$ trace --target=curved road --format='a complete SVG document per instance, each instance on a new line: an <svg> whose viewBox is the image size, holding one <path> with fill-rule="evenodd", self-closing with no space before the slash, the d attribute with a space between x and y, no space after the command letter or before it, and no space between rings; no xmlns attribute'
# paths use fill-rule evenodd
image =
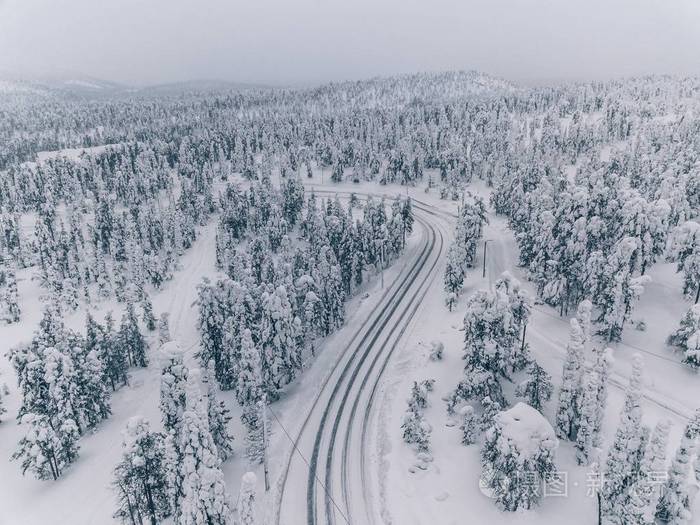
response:
<svg viewBox="0 0 700 525"><path fill-rule="evenodd" d="M413 198L415 220L420 237L419 248L405 256L408 260L393 282L388 284L378 304L350 340L319 390L294 439L295 449L283 466L278 485L276 523L285 525L296 523L318 524L351 523L374 523L379 521L379 503L373 499L378 491L378 482L373 475L377 464L372 462L369 453L369 442L373 425L374 408L380 381L392 355L402 340L430 285L439 274L446 245L446 231L451 231L451 215ZM329 192L314 190L318 193L342 194L346 192Z"/></svg>

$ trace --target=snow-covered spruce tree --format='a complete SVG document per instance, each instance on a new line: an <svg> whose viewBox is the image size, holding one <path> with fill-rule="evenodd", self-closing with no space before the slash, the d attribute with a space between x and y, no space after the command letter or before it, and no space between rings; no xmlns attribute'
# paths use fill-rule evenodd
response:
<svg viewBox="0 0 700 525"><path fill-rule="evenodd" d="M595 277L596 287L600 292L594 296L593 300L600 312L597 322L601 325L597 334L604 336L608 342L620 341L624 325L632 311L633 304L643 293L644 287L651 279L647 276L633 277L633 258L638 248L634 238L627 237L619 241L614 251L608 256L606 263Z"/></svg>
<svg viewBox="0 0 700 525"><path fill-rule="evenodd" d="M688 478L691 466L692 458L697 448L698 434L698 411L695 418L686 427L681 438L681 442L677 450L673 460L668 470L668 475L661 489L661 494L655 509L655 518L661 522L677 525L689 523L692 517L690 510L691 504Z"/></svg>
<svg viewBox="0 0 700 525"><path fill-rule="evenodd" d="M661 486L659 482L659 475L666 472L665 462L670 422L661 420L655 427L645 451L640 470L640 476L630 489L626 499L620 509L621 513L622 523L638 523L642 525L655 525L654 514L659 499Z"/></svg>
<svg viewBox="0 0 700 525"><path fill-rule="evenodd" d="M104 370L105 376L114 391L119 383L124 385L128 383L128 371L129 365L127 349L119 342L118 335L114 331L114 323L111 312L107 312L104 325L100 326L97 346L100 358L104 365Z"/></svg>
<svg viewBox="0 0 700 525"><path fill-rule="evenodd" d="M11 266L6 273L6 289L3 297L6 303L7 322L12 323L20 322L20 316L21 312L19 304L19 298L17 286L16 276L13 268Z"/></svg>
<svg viewBox="0 0 700 525"><path fill-rule="evenodd" d="M229 429L229 422L231 418L224 402L217 399L216 387L213 372L213 364L210 362L210 370L206 371L202 374L202 380L207 389L207 398L209 427L220 458L222 462L226 460L233 455L233 444L234 438Z"/></svg>
<svg viewBox="0 0 700 525"><path fill-rule="evenodd" d="M598 412L603 410L604 407L598 406L599 377L596 371L592 370L587 370L583 375L581 383L581 389L577 398L577 413L575 421L576 425L575 442L577 464L582 465L588 465L595 458L600 456L595 444L599 442L599 436L595 435L597 431L596 424L599 418Z"/></svg>
<svg viewBox="0 0 700 525"><path fill-rule="evenodd" d="M430 438L431 428L424 417L424 410L428 404L428 393L432 386L432 380L425 380L420 383L414 382L411 391L411 395L408 400L408 407L402 421L403 438L406 443L415 445L418 452L428 452L430 447Z"/></svg>
<svg viewBox="0 0 700 525"><path fill-rule="evenodd" d="M524 332L530 309L530 301L525 291L521 289L519 282L506 273L495 283L495 292L483 290L478 291L467 300L467 310L464 318L465 360L465 377L457 387L454 396L464 399L482 399L487 397L503 406L505 401L499 382L500 378L510 378L512 373L525 368L529 362L527 346L524 342Z"/></svg>
<svg viewBox="0 0 700 525"><path fill-rule="evenodd" d="M86 428L92 428L111 415L110 394L108 383L104 381L105 375L105 366L96 348L87 352L83 349L74 348L75 372L75 381L80 401L81 418Z"/></svg>
<svg viewBox="0 0 700 525"><path fill-rule="evenodd" d="M544 404L551 399L553 388L551 377L537 362L533 360L528 370L528 378L516 387L516 395L524 398L529 405L541 412Z"/></svg>
<svg viewBox="0 0 700 525"><path fill-rule="evenodd" d="M246 472L242 477L238 501L237 503L238 525L256 525L255 512L255 489L257 481L256 475L252 472Z"/></svg>
<svg viewBox="0 0 700 525"><path fill-rule="evenodd" d="M641 464L644 452L649 436L649 429L642 424L642 415L641 406L643 362L639 355L634 356L633 369L628 386L620 423L609 451L604 471L605 483L601 492L603 508L603 512L612 522L621 522L620 509L628 496L630 488L634 485L641 475Z"/></svg>
<svg viewBox="0 0 700 525"><path fill-rule="evenodd" d="M504 510L513 511L520 509L529 509L538 504L542 493L542 484L556 470L554 456L558 443L551 425L537 410L524 403L517 403L513 408L495 415L493 426L486 431L485 438L481 451L482 467L482 480L492 493L498 507Z"/></svg>
<svg viewBox="0 0 700 525"><path fill-rule="evenodd" d="M462 266L458 252L457 246L453 243L448 250L444 274L444 289L447 294L446 299L446 304L451 312L456 303L457 298L463 286L464 274L462 270Z"/></svg>
<svg viewBox="0 0 700 525"><path fill-rule="evenodd" d="M263 405L264 399L256 403L249 403L243 406L241 417L241 421L246 429L246 436L245 440L246 448L246 457L250 465L258 465L263 462L265 453L266 437L263 432L266 426L262 418L267 416L267 407ZM267 425L268 431L269 434L269 425Z"/></svg>
<svg viewBox="0 0 700 525"><path fill-rule="evenodd" d="M223 474L220 468L220 460L209 428L206 404L200 392L198 374L192 371L187 379L186 404L181 423L175 435L176 446L181 455L175 464L175 486L180 488L176 495L175 522L179 525L225 525L233 523Z"/></svg>
<svg viewBox="0 0 700 525"><path fill-rule="evenodd" d="M465 405L460 411L462 418L462 422L459 429L462 431L462 444L467 445L475 444L479 431L478 423L473 406L469 405Z"/></svg>
<svg viewBox="0 0 700 525"><path fill-rule="evenodd" d="M413 444L418 452L428 452L430 449L430 440L431 428L425 419L422 411L415 406L410 404L403 418L401 427L404 441L409 444Z"/></svg>
<svg viewBox="0 0 700 525"><path fill-rule="evenodd" d="M316 271L311 275L318 284L320 294L319 296L323 305L322 310L323 314L321 331L322 335L327 335L334 331L343 325L345 313L344 308L344 303L346 295L342 285L342 276L340 267L331 247L326 245L321 247L320 249Z"/></svg>
<svg viewBox="0 0 700 525"><path fill-rule="evenodd" d="M258 403L262 397L263 391L263 386L260 349L254 344L251 331L247 328L242 331L239 369L239 373L237 381L236 396L239 403L243 406Z"/></svg>
<svg viewBox="0 0 700 525"><path fill-rule="evenodd" d="M150 331L154 331L156 328L156 320L153 312L153 308L151 300L147 293L144 290L142 293L141 305L142 309L142 319L146 327Z"/></svg>
<svg viewBox="0 0 700 525"><path fill-rule="evenodd" d="M687 311L681 320L679 328L672 334L668 338L667 343L678 348L684 353L683 362L694 368L700 368L700 305L696 304Z"/></svg>
<svg viewBox="0 0 700 525"><path fill-rule="evenodd" d="M160 316L158 320L158 340L160 347L171 340L169 325L169 312L163 312Z"/></svg>
<svg viewBox="0 0 700 525"><path fill-rule="evenodd" d="M460 213L457 222L455 234L455 241L461 248L460 253L463 253L462 267L464 271L472 265L476 256L478 244L483 234L483 226L488 223L485 204L482 199L468 192L467 193L464 204L460 207Z"/></svg>
<svg viewBox="0 0 700 525"><path fill-rule="evenodd" d="M232 389L232 365L226 342L226 329L231 325L225 321L232 316L228 303L223 299L233 293L234 286L231 281L225 280L212 285L206 277L198 286L198 298L197 303L199 307L198 328L200 335L200 350L198 354L200 364L205 367L211 359L214 363L215 377L222 389Z"/></svg>
<svg viewBox="0 0 700 525"><path fill-rule="evenodd" d="M112 284L105 260L105 254L100 250L96 248L95 255L95 273L98 292L98 296L103 299L106 299L110 297L112 293Z"/></svg>
<svg viewBox="0 0 700 525"><path fill-rule="evenodd" d="M605 348L603 349L595 349L595 359L592 370L597 374L597 394L595 416L595 421L593 433L593 444L596 448L601 446L602 427L605 410L607 406L608 387L610 372L614 361L611 348Z"/></svg>
<svg viewBox="0 0 700 525"><path fill-rule="evenodd" d="M38 479L45 480L51 479L56 480L61 475L65 468L77 459L79 448L78 442L79 432L77 425L72 419L52 422L47 415L33 413L27 413L22 416L21 421L25 428L25 434L19 441L17 450L12 455L12 460L21 460L21 467L23 474L30 470Z"/></svg>
<svg viewBox="0 0 700 525"><path fill-rule="evenodd" d="M119 345L121 345L128 357L129 362L131 366L146 367L148 363L146 354L147 344L140 330L133 302L127 301L126 310L122 317L120 328L117 334L117 340Z"/></svg>
<svg viewBox="0 0 700 525"><path fill-rule="evenodd" d="M413 213L412 201L410 197L408 197L402 201L401 212L401 219L403 224L404 244L405 246L405 235L408 233L412 233L415 220Z"/></svg>
<svg viewBox="0 0 700 525"><path fill-rule="evenodd" d="M685 296L691 299L697 304L700 299L700 223L695 221L687 221L673 233L671 245L669 251L673 260L677 261L677 272L683 272L683 292Z"/></svg>
<svg viewBox="0 0 700 525"><path fill-rule="evenodd" d="M503 406L497 401L492 400L490 396L486 396L481 401L483 409L480 419L479 424L481 430L485 431L492 427L494 423L494 418L503 410Z"/></svg>
<svg viewBox="0 0 700 525"><path fill-rule="evenodd" d="M578 304L576 315L576 319L582 332L583 340L582 344L585 345L591 342L591 320L593 304L589 299L585 299Z"/></svg>
<svg viewBox="0 0 700 525"><path fill-rule="evenodd" d="M622 199L623 203L620 212L622 223L623 234L637 239L638 245L638 251L635 257L634 266L639 269L641 275L644 275L649 266L656 262L657 258L663 254L668 231L668 219L671 211L669 205L663 200L652 202L643 197L637 189L623 191Z"/></svg>
<svg viewBox="0 0 700 525"><path fill-rule="evenodd" d="M44 411L49 415L51 424L56 427L64 421L71 419L77 427L78 433L82 433L86 426L83 408L83 401L78 384L78 374L71 350L65 342L53 347L45 349L44 376L47 391L46 392Z"/></svg>
<svg viewBox="0 0 700 525"><path fill-rule="evenodd" d="M290 303L285 286L278 286L271 294L264 293L262 299L262 318L260 324L260 340L262 347L262 367L263 383L266 393L274 398L278 395L279 388L292 381L302 366L301 357L301 349L298 344L298 324L293 316Z"/></svg>
<svg viewBox="0 0 700 525"><path fill-rule="evenodd" d="M123 436L121 460L114 470L114 479L112 484L117 496L117 509L113 516L124 523L142 523L146 520L154 525L168 517L171 512L167 483L166 451L164 435L151 431L149 423L144 417L134 416L128 420Z"/></svg>
<svg viewBox="0 0 700 525"><path fill-rule="evenodd" d="M559 438L571 440L576 439L579 417L579 398L581 394L581 379L584 360L584 346L585 336L577 319L570 319L569 341L566 351L566 357L564 362L556 418L556 433Z"/></svg>
<svg viewBox="0 0 700 525"><path fill-rule="evenodd" d="M167 432L175 432L182 420L182 413L185 409L186 393L186 386L188 381L189 371L184 362L184 355L178 343L173 341L163 345L160 350L161 355L160 409L164 427Z"/></svg>

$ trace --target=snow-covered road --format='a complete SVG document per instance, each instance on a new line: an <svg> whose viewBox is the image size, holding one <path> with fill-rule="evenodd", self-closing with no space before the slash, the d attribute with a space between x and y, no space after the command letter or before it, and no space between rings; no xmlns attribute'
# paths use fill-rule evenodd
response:
<svg viewBox="0 0 700 525"><path fill-rule="evenodd" d="M443 212L431 206L414 200L414 210L419 238L417 249L408 251L406 263L393 281L387 284L379 302L351 337L322 385L295 438L295 449L282 468L277 523L373 523L379 520L380 506L376 499L378 488L376 461L372 461L370 443L376 415L374 408L381 379L391 356L414 319L421 304L421 300L439 273L449 227ZM306 512L301 512L299 501L306 501Z"/></svg>

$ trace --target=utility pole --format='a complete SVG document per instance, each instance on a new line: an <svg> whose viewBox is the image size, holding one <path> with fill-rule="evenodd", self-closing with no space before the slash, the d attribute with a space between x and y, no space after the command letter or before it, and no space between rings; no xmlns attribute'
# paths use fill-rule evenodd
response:
<svg viewBox="0 0 700 525"><path fill-rule="evenodd" d="M269 492L270 488L269 477L268 458L268 454L267 449L268 449L267 440L267 419L266 414L267 398L267 394L263 394L263 398L260 400L260 404L261 412L263 423L263 457L264 473L265 491Z"/></svg>
<svg viewBox="0 0 700 525"><path fill-rule="evenodd" d="M491 240L492 239L488 239L484 241L483 256L483 263L482 278L486 278L486 261L487 245Z"/></svg>
<svg viewBox="0 0 700 525"><path fill-rule="evenodd" d="M380 255L381 273L381 289L385 288L384 287L384 275L383 277L384 269L384 244L382 243L380 251Z"/></svg>

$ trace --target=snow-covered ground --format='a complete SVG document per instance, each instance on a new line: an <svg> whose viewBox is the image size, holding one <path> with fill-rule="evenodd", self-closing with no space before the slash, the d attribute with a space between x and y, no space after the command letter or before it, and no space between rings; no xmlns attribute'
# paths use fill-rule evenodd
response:
<svg viewBox="0 0 700 525"><path fill-rule="evenodd" d="M350 507L355 522L380 521L397 524L456 523L560 523L564 515L569 523L593 523L596 516L595 501L588 492L588 469L576 466L573 448L562 441L557 452L557 466L568 475L568 497L547 497L539 508L525 513L503 513L479 490L480 462L478 445L462 446L459 429L448 419L443 399L462 378L462 314L465 299L478 288L487 287L506 269L518 278L535 294L516 265L518 256L514 238L502 219L491 213L484 237L490 239L486 262L487 278L481 278L482 248L467 278L460 302L451 313L445 308L441 277L443 260L440 256L433 276L424 289L412 284L416 308L399 334L381 334L395 349L383 374L369 372L378 385L365 435L343 418L343 435L352 433L350 444L344 443L350 457L330 479L319 468L318 508L323 508L323 481L333 480L330 490L343 513ZM112 471L121 454L121 432L128 418L139 413L159 426L159 371L156 344L151 344L149 368L132 371L130 385L118 391L112 399L113 415L81 440L81 458L55 483L22 476L18 466L8 460L21 433L13 418L19 403L13 372L4 354L14 345L28 339L40 320L40 290L29 269L18 272L22 323L0 327L0 381L8 384L11 394L4 399L8 410L0 427L0 494L6 494L0 507L0 524L38 524L53 523L96 524L111 523L115 500L110 487ZM308 459L330 387L336 384L338 366L355 357L349 349L356 334L365 334L369 319L394 298L387 293L410 269L409 262L418 257L426 232L417 228L403 257L384 273L384 288L377 276L348 304L347 325L324 341L303 375L285 390L281 399L273 405L272 432L269 457L272 491L265 495L262 470L258 468L258 511L267 523L273 523L280 503L279 524L306 522ZM633 354L640 352L646 361L644 419L650 425L665 417L673 421L668 453L675 449L684 422L697 403L697 374L682 366L663 341L687 307L680 294L680 279L670 264L657 264L650 273L653 281L647 288L633 316L646 321L647 331L637 331L631 324L626 327L622 343L614 346L615 363L605 420L604 438L609 441L616 427ZM155 314L169 310L171 332L191 360L199 339L196 329L196 284L204 277L215 277L214 222L210 222L181 260L181 268L163 290L152 295ZM437 380L425 415L433 428L432 438L433 460L426 470L414 469L415 453L401 439L400 425L411 383L428 378ZM553 376L555 383L560 379L569 323L548 306L537 305L528 326L527 339L538 362ZM439 199L436 191L425 193L423 187L409 189L372 183L331 185L317 173L305 183L308 190L394 195L400 192L443 213L425 219L441 231L447 244L452 233L452 218L460 203ZM232 411L238 454L223 466L229 493L236 495L242 473L249 469L242 453L243 444L236 403L231 395L220 394ZM90 312L99 320L110 309L119 320L121 305L110 302L96 305ZM365 520L350 501L368 496L373 514ZM444 360L429 360L430 343L437 339L445 344ZM68 327L83 331L85 312L81 310L65 319ZM488 189L477 184L469 189L487 197ZM556 400L547 405L545 413L552 421ZM360 415L368 399L358 394ZM341 479L351 490L341 490ZM301 435L295 450L291 442Z"/></svg>
<svg viewBox="0 0 700 525"><path fill-rule="evenodd" d="M464 523L467 516L470 523L560 524L564 515L567 523L596 523L597 504L590 491L592 478L588 467L577 466L571 443L561 442L557 454L557 467L568 475L567 497L556 496L546 497L541 507L522 513L502 513L479 488L481 466L478 445L461 445L461 432L447 416L444 398L454 389L463 375L463 335L461 331L464 301L473 291L488 287L505 269L519 278L534 296L534 291L517 265L518 255L515 241L504 220L491 213L484 237L491 240L488 244L485 279L481 275L483 246L466 280L460 303L451 313L444 306L444 293L440 286L434 286L426 297L414 331L399 350L388 375L379 420L383 422L375 447L382 458L377 467L382 474L383 514L386 522L395 524ZM665 344L665 339L688 307L681 294L680 280L670 264L658 264L650 272L652 279L635 311L634 319L645 319L647 331L639 332L630 324L625 329L622 343L612 346L615 359L604 426L605 451L617 427L633 355L640 352L645 362L644 422L651 427L661 419L670 419L673 425L670 435L668 454L673 454L687 419L698 404L698 374L683 366ZM568 336L568 320L546 305L537 305L528 325L527 340L538 363L553 376L555 393L545 410L549 420L553 421L556 404L556 387L560 381ZM402 441L400 427L411 385L426 378L435 378L436 384L425 416L434 429L431 437L434 460L426 471L412 468L416 461L415 452ZM445 346L444 360L435 362L429 359L431 341L441 341ZM486 189L477 185L471 189L486 196Z"/></svg>

